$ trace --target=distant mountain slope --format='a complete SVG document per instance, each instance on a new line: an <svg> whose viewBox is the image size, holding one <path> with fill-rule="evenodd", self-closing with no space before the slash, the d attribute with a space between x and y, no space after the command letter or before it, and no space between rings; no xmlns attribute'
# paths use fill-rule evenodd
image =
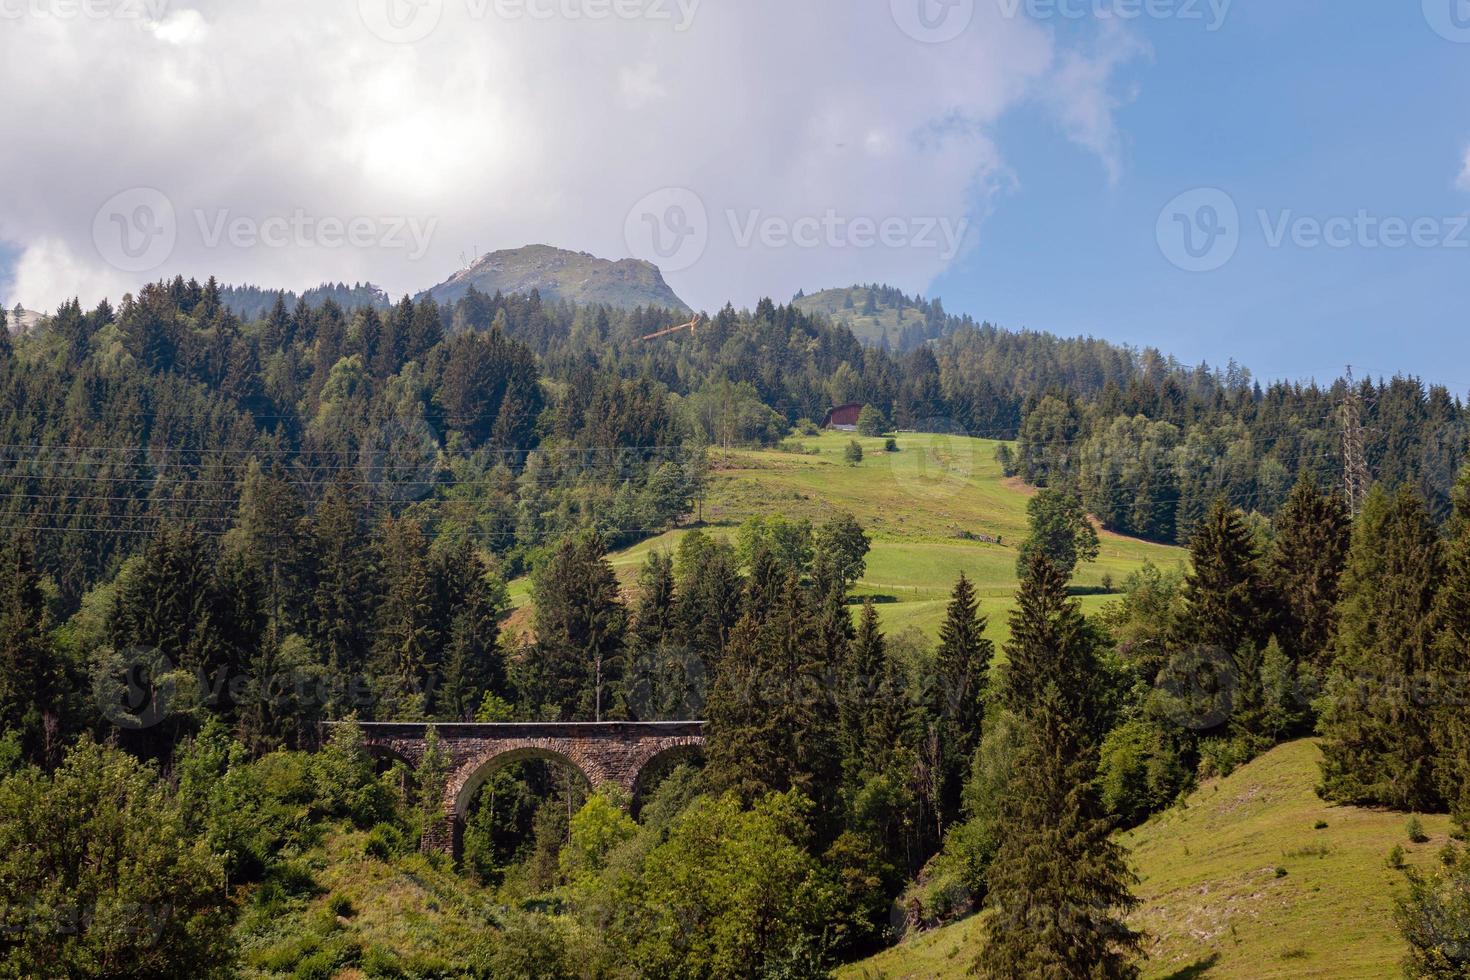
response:
<svg viewBox="0 0 1470 980"><path fill-rule="evenodd" d="M1407 815L1360 808L1330 806L1315 796L1320 753L1314 740L1283 744L1223 779L1206 782L1183 803L1122 837L1142 880L1135 890L1142 903L1133 923L1149 935L1146 978L1208 977L1212 980L1319 977L1393 977L1405 950L1392 918L1394 896L1402 891L1402 876L1385 865L1393 846L1403 845L1408 863L1428 867L1448 840L1449 819L1442 815L1421 817L1430 842L1412 845L1406 834ZM963 979L982 939L983 919L974 917L926 934L838 972L839 980Z"/></svg>
<svg viewBox="0 0 1470 980"><path fill-rule="evenodd" d="M859 341L868 346L880 347L885 345L892 351L907 351L952 332L962 325L973 324L968 317L952 317L946 314L939 300L928 301L909 297L897 288L875 285L828 289L809 295L798 295L792 304L807 314L821 314L848 327Z"/></svg>
<svg viewBox="0 0 1470 980"><path fill-rule="evenodd" d="M633 259L614 261L544 245L530 245L522 248L489 253L443 283L426 291L440 304L457 302L472 287L486 294L498 292L525 294L537 289L544 301L569 300L581 305L602 304L624 309L653 306L682 311L690 309L665 282L659 269L650 263Z"/></svg>

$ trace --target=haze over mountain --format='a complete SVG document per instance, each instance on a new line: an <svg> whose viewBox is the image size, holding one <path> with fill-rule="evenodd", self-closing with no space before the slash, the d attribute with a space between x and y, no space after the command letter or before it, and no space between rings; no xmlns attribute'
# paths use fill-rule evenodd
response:
<svg viewBox="0 0 1470 980"><path fill-rule="evenodd" d="M685 311L691 308L668 287L660 270L650 262L633 259L612 261L547 245L529 245L521 248L491 252L425 293L441 303L453 303L473 288L492 296L495 292L527 294L536 289L545 300L570 300L581 305L602 304L625 309L653 306Z"/></svg>

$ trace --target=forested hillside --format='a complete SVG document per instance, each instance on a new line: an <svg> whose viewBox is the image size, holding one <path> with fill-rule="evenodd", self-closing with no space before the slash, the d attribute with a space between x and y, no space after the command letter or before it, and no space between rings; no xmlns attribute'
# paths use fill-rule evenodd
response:
<svg viewBox="0 0 1470 980"><path fill-rule="evenodd" d="M1470 751L1461 696L1470 668L1470 484L1458 401L1404 379L1348 390L1255 385L1240 367L1186 369L1156 353L967 325L903 355L861 344L848 329L790 306L726 307L682 334L639 340L685 319L677 310L591 306L470 290L450 306L408 297L385 308L275 298L260 317L240 319L217 284L173 279L86 312L74 302L22 337L0 334L0 525L0 903L8 917L0 958L14 975L821 977L906 935L983 911L986 932L958 955L989 976L1133 976L1149 941L1131 926L1141 888L1119 836L1284 741L1321 734L1321 792L1329 802L1470 817ZM447 762L432 736L419 766L369 756L356 721L641 721L703 718L705 753L628 800L542 758L521 759L489 776L464 814L462 859L414 854L444 816ZM1453 915L1470 863L1451 850L1409 888L1402 947L1432 964L1463 948ZM1353 504L1341 495L1343 434L1358 408L1375 488ZM858 434L816 435L812 421L840 402L864 403ZM907 630L896 589L923 581L927 630ZM1190 552L1100 536L1089 513ZM609 553L638 545L636 572L620 580ZM955 452L984 446L993 458L950 474ZM515 579L525 586L523 621L507 628Z"/></svg>

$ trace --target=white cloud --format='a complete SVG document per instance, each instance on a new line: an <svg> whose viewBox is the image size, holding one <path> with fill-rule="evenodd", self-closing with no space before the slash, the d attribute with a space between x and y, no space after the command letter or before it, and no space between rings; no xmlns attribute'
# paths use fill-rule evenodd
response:
<svg viewBox="0 0 1470 980"><path fill-rule="evenodd" d="M676 21L497 18L494 0L444 0L438 28L417 44L388 44L364 27L357 0L196 0L159 19L67 20L34 15L7 22L0 39L0 130L25 137L0 140L0 237L21 250L8 300L47 310L74 294L88 303L174 272L298 289L326 280L374 280L397 294L430 286L456 270L463 254L541 241L615 258L629 254L624 232L628 208L660 187L689 187L704 201L712 226L703 259L668 278L685 299L704 308L875 278L922 291L953 259L936 248L740 246L732 229L756 215L792 224L804 219L957 219L983 216L1011 176L991 134L1005 113L1041 107L1068 136L1097 153L1114 179L1121 166L1113 74L1140 51L1127 35L1104 31L1087 51L1064 49L1049 31L980 3L968 31L947 44L919 44L897 29L885 2L854 6L844 0L746 0L699 3L688 31L675 30L680 4L663 2ZM210 243L209 228L223 216L255 223L302 213L313 219L369 219L381 233L399 219L438 223L427 254L412 262L405 248L330 247L296 234L283 248ZM119 273L93 243L94 218L101 203L134 186L158 188L178 214L178 239L169 261L145 273ZM562 9L542 1L508 8Z"/></svg>

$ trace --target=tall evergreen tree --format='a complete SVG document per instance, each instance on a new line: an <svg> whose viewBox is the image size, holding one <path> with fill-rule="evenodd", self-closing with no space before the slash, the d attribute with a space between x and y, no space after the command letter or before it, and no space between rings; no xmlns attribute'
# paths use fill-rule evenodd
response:
<svg viewBox="0 0 1470 980"><path fill-rule="evenodd" d="M381 577L381 598L374 621L375 635L371 650L372 678L379 702L375 714L386 720L415 720L425 718L431 707L431 679L437 677L442 639L434 616L435 604L426 540L417 521L406 517L385 519L378 530L376 542L377 559Z"/></svg>
<svg viewBox="0 0 1470 980"><path fill-rule="evenodd" d="M946 822L952 821L958 816L961 794L975 750L979 743L984 716L986 691L994 651L992 642L984 637L987 620L978 613L978 603L973 585L962 572L953 589L945 620L940 629L940 641L936 654L934 686L931 696L931 710L938 723L943 771L940 797Z"/></svg>
<svg viewBox="0 0 1470 980"><path fill-rule="evenodd" d="M432 562L438 608L436 613L444 643L438 686L432 692L433 714L450 721L473 721L487 694L507 696L507 676L500 644L500 623L508 607L505 585L489 571L482 558L466 540L443 547L436 552Z"/></svg>
<svg viewBox="0 0 1470 980"><path fill-rule="evenodd" d="M17 734L29 759L39 762L46 761L56 747L54 741L59 732L59 714L62 678L61 666L50 639L45 600L30 544L23 540L11 540L0 555L0 730Z"/></svg>
<svg viewBox="0 0 1470 980"><path fill-rule="evenodd" d="M1462 470L1452 493L1453 514L1448 526L1443 583L1438 593L1436 650L1439 681L1434 709L1434 742L1440 765L1440 785L1442 794L1451 805L1457 823L1463 832L1470 833L1470 703L1466 703L1470 695L1470 465Z"/></svg>
<svg viewBox="0 0 1470 980"><path fill-rule="evenodd" d="M1096 637L1066 590L1066 576L1039 553L1028 566L1013 616L1002 700L1018 720L1020 747L1000 808L997 835L1000 845L988 877L986 939L974 966L986 977L1129 978L1137 976L1141 937L1126 926L1123 917L1138 904L1130 890L1135 880L1123 849L1112 838L1096 784L1101 711L1096 692L1102 687Z"/></svg>
<svg viewBox="0 0 1470 980"><path fill-rule="evenodd" d="M1231 657L1246 644L1259 645L1269 636L1267 595L1258 553L1242 514L1218 498L1190 539L1191 569L1185 584L1187 607L1184 624L1185 642L1218 648Z"/></svg>
<svg viewBox="0 0 1470 980"><path fill-rule="evenodd" d="M821 636L810 593L791 572L764 621L748 615L737 624L712 685L708 715L709 777L716 790L733 789L750 802L770 792L798 788L818 804L819 822L833 812L841 763L838 720L833 702L823 682L828 675Z"/></svg>
<svg viewBox="0 0 1470 980"><path fill-rule="evenodd" d="M315 516L312 546L315 558L315 586L310 600L308 632L329 674L352 682L361 677L366 666L375 583L374 554L366 542L358 509L349 489L336 483L329 486ZM366 709L366 705L333 704L330 712L336 717L356 709Z"/></svg>
<svg viewBox="0 0 1470 980"><path fill-rule="evenodd" d="M1424 684L1436 674L1435 635L1436 590L1442 577L1443 557L1438 533L1422 501L1406 486L1392 496L1377 486L1369 496L1355 531L1344 580L1336 656L1328 686L1329 702L1319 725L1323 736L1322 796L1339 803L1388 806L1408 810L1432 810L1441 803L1436 781L1431 707L1423 702Z"/></svg>
<svg viewBox="0 0 1470 980"><path fill-rule="evenodd" d="M1314 666L1324 665L1334 633L1341 580L1351 540L1351 519L1341 495L1322 493L1311 474L1303 475L1273 520L1275 534L1268 560L1268 576L1277 612L1277 623L1284 650L1295 661Z"/></svg>
<svg viewBox="0 0 1470 980"><path fill-rule="evenodd" d="M611 696L617 689L627 615L619 597L616 576L607 560L604 540L596 531L568 535L533 577L534 622L536 637L535 661L529 684L534 706L544 715L560 720L600 720L616 707Z"/></svg>

